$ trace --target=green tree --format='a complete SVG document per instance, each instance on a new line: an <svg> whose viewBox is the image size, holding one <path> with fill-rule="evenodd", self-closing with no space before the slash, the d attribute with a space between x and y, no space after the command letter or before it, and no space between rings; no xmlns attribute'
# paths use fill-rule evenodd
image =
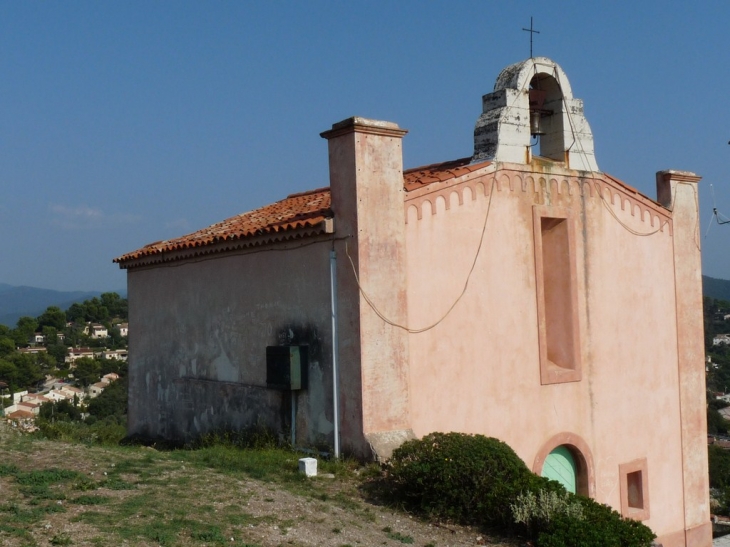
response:
<svg viewBox="0 0 730 547"><path fill-rule="evenodd" d="M105 307L100 299L96 297L93 298L84 302L86 310L86 320L93 322L104 322L110 318L109 310Z"/></svg>
<svg viewBox="0 0 730 547"><path fill-rule="evenodd" d="M58 341L58 332L59 330L54 327L45 325L41 327L41 332L43 335L45 340L44 345L47 346L52 344L56 344Z"/></svg>
<svg viewBox="0 0 730 547"><path fill-rule="evenodd" d="M118 349L127 347L127 339L121 335L119 328L115 326L109 331L109 335L108 342L111 349Z"/></svg>
<svg viewBox="0 0 730 547"><path fill-rule="evenodd" d="M56 306L49 306L41 316L39 316L37 321L40 328L47 327L51 327L59 331L63 330L66 325L66 313Z"/></svg>
<svg viewBox="0 0 730 547"><path fill-rule="evenodd" d="M42 352L35 355L37 364L44 375L52 370L57 367L57 361L55 357L48 352Z"/></svg>
<svg viewBox="0 0 730 547"><path fill-rule="evenodd" d="M16 353L7 357L7 360L14 364L17 369L17 384L19 388L23 389L35 386L40 381L44 378L43 374L35 356L27 354Z"/></svg>
<svg viewBox="0 0 730 547"><path fill-rule="evenodd" d="M14 392L18 390L18 371L16 366L11 362L0 358L0 381L8 385L10 390Z"/></svg>
<svg viewBox="0 0 730 547"><path fill-rule="evenodd" d="M714 488L723 488L730 487L730 452L714 445L708 445L709 467L709 478L710 486Z"/></svg>
<svg viewBox="0 0 730 547"><path fill-rule="evenodd" d="M120 297L120 295L114 292L107 292L100 295L101 305L107 309L111 317L117 317L126 319L128 315L127 300Z"/></svg>
<svg viewBox="0 0 730 547"><path fill-rule="evenodd" d="M83 334L84 323L78 323L74 322L73 324L65 329L64 332L65 337L64 344L68 346L80 346L85 340L86 335Z"/></svg>
<svg viewBox="0 0 730 547"><path fill-rule="evenodd" d="M99 419L103 419L112 416L116 417L120 419L127 414L127 380L125 376L118 380L109 384L99 396L91 400L88 406L88 410L89 414Z"/></svg>
<svg viewBox="0 0 730 547"><path fill-rule="evenodd" d="M70 306L66 312L66 317L67 321L77 323L83 323L86 321L85 314L85 309L83 305L79 303L75 303Z"/></svg>
<svg viewBox="0 0 730 547"><path fill-rule="evenodd" d="M708 404L707 413L707 432L711 434L728 435L728 423L722 416L717 409L709 405Z"/></svg>
<svg viewBox="0 0 730 547"><path fill-rule="evenodd" d="M62 400L55 402L50 402L42 404L39 410L39 415L40 417L50 421L79 421L81 417L81 410L71 402L67 400Z"/></svg>
<svg viewBox="0 0 730 547"><path fill-rule="evenodd" d="M55 366L59 367L64 366L66 356L68 355L68 349L65 345L58 343L50 345L48 345L47 348L48 355L52 356L55 362Z"/></svg>
<svg viewBox="0 0 730 547"><path fill-rule="evenodd" d="M97 348L102 349L106 348L107 344L107 338L88 338L84 345L93 348Z"/></svg>
<svg viewBox="0 0 730 547"><path fill-rule="evenodd" d="M75 303L70 306L66 312L66 319L79 324L89 322L105 323L108 327L110 319L117 317L121 319L126 320L128 316L128 309L127 300L122 298L116 293L111 292L101 294L101 296L88 299L81 303Z"/></svg>
<svg viewBox="0 0 730 547"><path fill-rule="evenodd" d="M6 356L16 351L16 347L15 342L12 337L4 336L0 336L0 357Z"/></svg>
<svg viewBox="0 0 730 547"><path fill-rule="evenodd" d="M26 346L28 343L30 338L36 331L38 327L37 321L31 317L25 316L18 319L16 328L13 331L13 335L16 345L21 346Z"/></svg>
<svg viewBox="0 0 730 547"><path fill-rule="evenodd" d="M119 374L120 370L120 365L122 361L115 359L102 359L101 362L101 368L100 375L104 375L110 373L115 373Z"/></svg>
<svg viewBox="0 0 730 547"><path fill-rule="evenodd" d="M101 363L96 359L85 357L75 360L75 367L73 371L74 376L83 386L87 386L100 380Z"/></svg>

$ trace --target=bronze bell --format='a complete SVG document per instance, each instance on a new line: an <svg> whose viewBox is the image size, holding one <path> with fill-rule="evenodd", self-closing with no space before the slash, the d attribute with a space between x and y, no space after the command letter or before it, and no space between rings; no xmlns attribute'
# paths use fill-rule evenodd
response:
<svg viewBox="0 0 730 547"><path fill-rule="evenodd" d="M546 134L542 125L542 118L545 112L544 107L543 109L547 91L539 89L530 89L529 93L530 130L533 137Z"/></svg>

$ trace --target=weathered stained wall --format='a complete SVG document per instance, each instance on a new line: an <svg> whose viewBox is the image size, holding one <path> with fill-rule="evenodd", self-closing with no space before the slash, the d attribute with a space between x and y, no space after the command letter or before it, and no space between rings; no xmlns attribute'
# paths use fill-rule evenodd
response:
<svg viewBox="0 0 730 547"><path fill-rule="evenodd" d="M288 438L291 416L290 393L266 389L266 345L309 344L309 388L298 394L297 439L303 445L332 445L331 326L329 273L329 241L302 246L298 243L280 244L263 250L217 257L213 260L187 261L149 268L131 269L128 274L130 321L135 327L129 346L130 380L129 433L184 441L215 429L237 429L260 423L282 432Z"/></svg>
<svg viewBox="0 0 730 547"><path fill-rule="evenodd" d="M677 171L664 171L657 173L657 186L658 200L672 210L675 230L674 247L677 313L678 353L678 367L682 421L682 440L684 475L686 544L691 547L708 545L712 539L712 529L708 522L710 515L707 452L704 447L706 440L706 406L705 399L706 387L704 361L704 337L697 335L703 330L700 234L698 218L698 183L701 178L692 173Z"/></svg>
<svg viewBox="0 0 730 547"><path fill-rule="evenodd" d="M358 412L362 418L362 431L350 433L351 442L363 435L367 443L355 451L358 455L388 458L395 447L411 436L408 373L408 338L406 332L383 322L381 315L398 324L405 324L407 311L405 237L402 209L404 196L401 140L406 132L393 123L356 117L334 124L331 130L322 134L328 141L332 206L336 216L336 249L338 256L338 305L340 312L340 356L343 396L340 405L344 412Z"/></svg>
<svg viewBox="0 0 730 547"><path fill-rule="evenodd" d="M438 183L410 194L406 203L409 325L414 330L441 319L460 295L479 246L480 235L488 214L484 240L466 291L451 313L431 330L410 336L411 421L417 437L432 431L463 431L490 435L509 443L531 468L550 439L575 437L586 447L593 462L591 492L598 501L621 509L619 465L646 457L649 481L650 518L645 522L663 539L665 547L685 544L685 503L705 503L692 491L685 499L679 375L674 240L669 214L599 173L594 180L555 165L536 162L531 166L502 164L494 179L494 165L447 183ZM541 384L533 212L534 205L569 209L576 220L576 270L582 379L575 382ZM702 340L701 323L685 327L684 335ZM693 448L703 452L704 444Z"/></svg>
<svg viewBox="0 0 730 547"><path fill-rule="evenodd" d="M401 137L407 132L392 123L354 118L335 124L324 136L329 139L332 208L336 213L336 233L319 244L278 244L248 253L219 255L206 261L185 260L171 265L129 269L130 319L144 335L130 340L130 433L169 439L189 439L213 429L239 429L259 422L278 431L288 431L291 407L287 394L265 388L265 348L268 344L310 344L309 388L298 396L297 443L333 446L332 343L330 296L330 249L336 252L339 364L339 400L341 449L363 457L388 457L393 447L412 435L409 418L407 334L383 324L358 287L358 281L390 317L405 324L407 310Z"/></svg>

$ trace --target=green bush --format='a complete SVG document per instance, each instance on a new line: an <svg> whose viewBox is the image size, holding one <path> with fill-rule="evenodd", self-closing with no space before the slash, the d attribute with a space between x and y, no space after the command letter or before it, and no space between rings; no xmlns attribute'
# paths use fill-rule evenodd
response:
<svg viewBox="0 0 730 547"><path fill-rule="evenodd" d="M432 433L419 440L408 441L396 450L385 467L386 479L394 499L424 514L466 523L511 526L513 522L510 505L520 493L536 489L540 484L551 490L563 488L556 483L541 479L532 473L508 445L496 439L478 435L469 435L457 433Z"/></svg>
<svg viewBox="0 0 730 547"><path fill-rule="evenodd" d="M566 514L560 514L550 521L537 535L536 547L649 547L656 536L648 527L637 521L623 518L620 514L609 507L591 499L580 496L572 496L582 504L583 512L582 518L573 518Z"/></svg>
<svg viewBox="0 0 730 547"><path fill-rule="evenodd" d="M108 445L117 445L126 435L126 426L121 424L113 417L97 421L92 424L87 424L83 422L59 421L53 421L38 417L35 421L35 425L39 428L37 434L47 439L71 442L79 442L87 444Z"/></svg>
<svg viewBox="0 0 730 547"><path fill-rule="evenodd" d="M128 382L126 377L123 377L111 383L105 388L103 392L89 402L88 407L88 414L96 419L101 419L113 416L126 419L128 400Z"/></svg>
<svg viewBox="0 0 730 547"><path fill-rule="evenodd" d="M383 490L391 499L427 516L448 519L462 523L491 526L514 531L535 541L536 547L649 547L655 536L649 528L639 522L623 518L619 513L588 498L567 493L559 483L533 474L510 447L497 439L458 433L432 433L419 440L408 441L395 450L390 461L386 464Z"/></svg>
<svg viewBox="0 0 730 547"><path fill-rule="evenodd" d="M47 402L42 404L39 410L39 414L40 418L50 421L63 421L68 422L81 420L81 410L78 406L67 400L61 400L54 402Z"/></svg>
<svg viewBox="0 0 730 547"><path fill-rule="evenodd" d="M727 451L715 445L708 445L709 476L709 483L712 488L725 488L730 487L730 451Z"/></svg>
<svg viewBox="0 0 730 547"><path fill-rule="evenodd" d="M515 523L524 528L529 534L535 536L535 531L545 529L550 522L562 516L568 517L579 520L583 520L583 505L573 496L567 492L549 491L541 488L537 493L530 491L519 494L514 502L510 506Z"/></svg>
<svg viewBox="0 0 730 547"><path fill-rule="evenodd" d="M229 430L218 430L203 435L190 443L188 447L192 449L197 449L214 447L219 446L232 447L244 449L274 449L282 447L282 443L279 439L275 432L260 424L256 424L246 428L237 431Z"/></svg>

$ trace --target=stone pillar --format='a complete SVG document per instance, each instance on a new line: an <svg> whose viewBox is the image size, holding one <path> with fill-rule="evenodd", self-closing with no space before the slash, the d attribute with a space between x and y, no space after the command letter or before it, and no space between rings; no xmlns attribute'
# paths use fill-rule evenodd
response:
<svg viewBox="0 0 730 547"><path fill-rule="evenodd" d="M352 413L358 398L361 406L362 434L377 458L388 458L394 447L413 435L410 429L408 332L387 322L407 326L406 260L404 208L404 188L402 164L402 137L407 133L394 123L354 117L333 125L331 130L322 133L329 146L330 184L335 223L341 339L340 348L342 399ZM343 423L343 444L347 443L347 429ZM342 412L344 420L349 411L345 407Z"/></svg>
<svg viewBox="0 0 730 547"><path fill-rule="evenodd" d="M657 201L672 211L677 327L679 393L681 414L685 527L685 543L687 547L709 547L712 543L712 530L710 518L707 449L706 399L701 262L698 199L698 183L701 177L689 172L668 170L657 173Z"/></svg>

